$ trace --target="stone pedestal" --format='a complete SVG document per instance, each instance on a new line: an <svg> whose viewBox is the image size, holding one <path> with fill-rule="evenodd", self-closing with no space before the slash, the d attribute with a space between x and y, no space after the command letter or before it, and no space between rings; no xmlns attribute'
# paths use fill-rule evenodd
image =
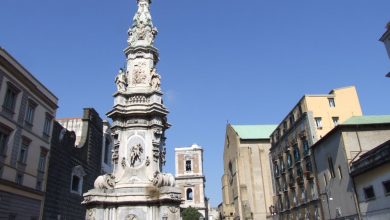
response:
<svg viewBox="0 0 390 220"><path fill-rule="evenodd" d="M85 199L84 203L88 205L88 209L86 215L86 220L143 220L180 219L180 210L178 206L181 202L180 197L180 191L175 187L163 187L159 188L155 187L130 187L132 188L110 189L104 190L98 189L94 189L83 195Z"/></svg>

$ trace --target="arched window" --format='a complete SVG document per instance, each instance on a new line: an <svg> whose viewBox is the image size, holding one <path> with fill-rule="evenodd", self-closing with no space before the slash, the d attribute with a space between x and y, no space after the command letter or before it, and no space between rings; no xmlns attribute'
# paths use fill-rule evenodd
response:
<svg viewBox="0 0 390 220"><path fill-rule="evenodd" d="M187 200L188 200L192 201L193 199L193 192L191 188L188 188L186 191L186 196Z"/></svg>
<svg viewBox="0 0 390 220"><path fill-rule="evenodd" d="M80 165L76 166L75 166L72 171L71 182L71 192L74 193L81 195L82 193L83 178L86 174L82 166Z"/></svg>

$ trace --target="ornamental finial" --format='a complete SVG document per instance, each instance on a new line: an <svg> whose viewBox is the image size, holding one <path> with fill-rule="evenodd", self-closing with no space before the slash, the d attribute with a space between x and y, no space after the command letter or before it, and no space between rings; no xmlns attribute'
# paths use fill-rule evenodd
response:
<svg viewBox="0 0 390 220"><path fill-rule="evenodd" d="M129 46L135 47L136 46L153 46L154 40L157 33L157 28L153 26L152 18L150 12L150 6L151 0L137 0L138 4L138 9L133 19L133 26L129 29L128 34L129 35L128 42Z"/></svg>

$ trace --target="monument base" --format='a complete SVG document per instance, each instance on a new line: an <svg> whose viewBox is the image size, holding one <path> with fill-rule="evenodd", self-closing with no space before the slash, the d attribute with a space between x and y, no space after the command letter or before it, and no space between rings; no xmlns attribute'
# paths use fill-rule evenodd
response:
<svg viewBox="0 0 390 220"><path fill-rule="evenodd" d="M179 189L175 187L166 186L158 188L159 187L150 186L152 187L134 187L110 189L93 189L84 194L84 200L83 202L86 206L86 220L165 220L180 220L180 212L181 194Z"/></svg>

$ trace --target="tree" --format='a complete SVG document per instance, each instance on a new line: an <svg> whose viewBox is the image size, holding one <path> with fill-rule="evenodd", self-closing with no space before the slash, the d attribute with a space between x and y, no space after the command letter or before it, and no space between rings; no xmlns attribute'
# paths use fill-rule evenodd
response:
<svg viewBox="0 0 390 220"><path fill-rule="evenodd" d="M183 220L199 220L200 217L202 217L201 213L198 212L195 208L189 207L185 209L184 209L183 213L182 211Z"/></svg>

